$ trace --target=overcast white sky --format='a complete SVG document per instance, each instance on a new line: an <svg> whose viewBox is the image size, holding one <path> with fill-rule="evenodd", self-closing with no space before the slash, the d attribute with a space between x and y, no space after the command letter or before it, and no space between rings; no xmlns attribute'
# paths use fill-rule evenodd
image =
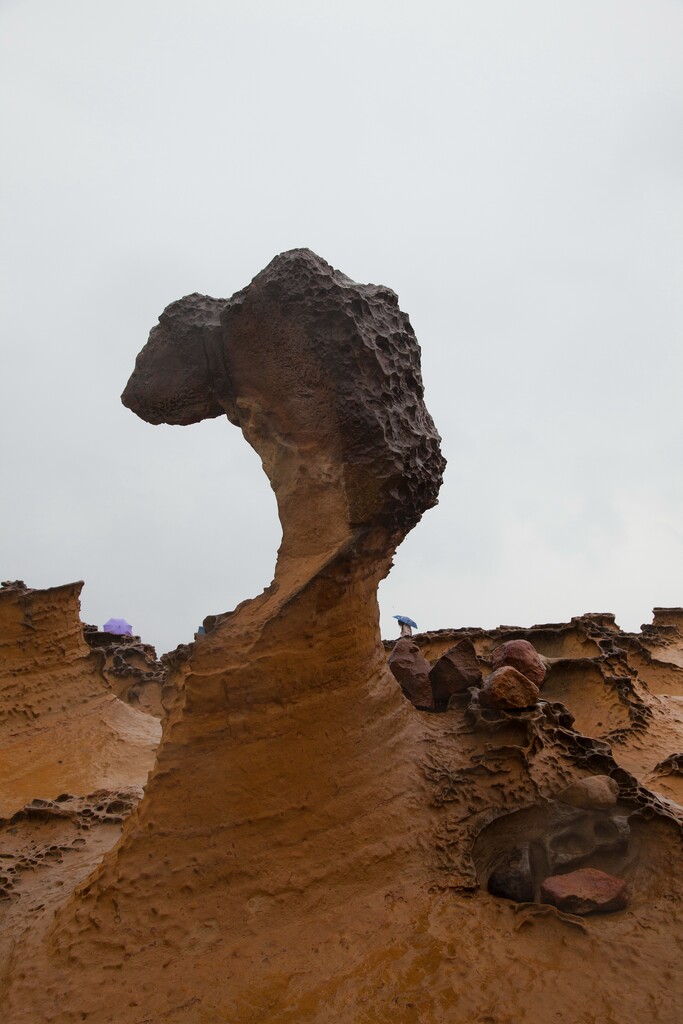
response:
<svg viewBox="0 0 683 1024"><path fill-rule="evenodd" d="M396 289L422 346L427 399L449 463L440 503L407 538L380 593L384 636L395 636L394 612L412 615L422 628L559 621L588 610L612 610L626 629L649 620L652 605L683 605L683 299L683 3L679 0L305 0L234 2L162 0L0 0L0 265L2 521L0 577L43 587L83 578L82 616L91 623L122 615L161 652L189 640L204 615L229 609L269 584L280 537L274 498L252 450L224 418L185 428L147 425L121 406L119 396L150 329L167 303L192 291L228 297L284 249L308 245L353 278Z"/></svg>

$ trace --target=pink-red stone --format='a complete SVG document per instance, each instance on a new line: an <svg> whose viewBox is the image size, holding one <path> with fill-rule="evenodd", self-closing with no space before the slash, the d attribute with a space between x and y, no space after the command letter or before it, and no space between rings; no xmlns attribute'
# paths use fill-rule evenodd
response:
<svg viewBox="0 0 683 1024"><path fill-rule="evenodd" d="M624 909L627 904L627 885L626 881L594 868L584 868L562 875L550 876L541 885L541 897L544 902L552 904L562 911L578 915L582 915L599 912L608 912Z"/></svg>
<svg viewBox="0 0 683 1024"><path fill-rule="evenodd" d="M493 650L491 657L493 671L505 665L510 665L529 679L538 687L542 686L546 673L546 666L543 660L531 643L525 640L520 639L505 642Z"/></svg>

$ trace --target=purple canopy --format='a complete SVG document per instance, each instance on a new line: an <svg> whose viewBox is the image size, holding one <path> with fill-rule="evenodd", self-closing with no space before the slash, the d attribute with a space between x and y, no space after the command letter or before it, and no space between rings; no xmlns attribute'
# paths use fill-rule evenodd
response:
<svg viewBox="0 0 683 1024"><path fill-rule="evenodd" d="M117 618L111 618L104 624L103 629L106 632L122 635L132 635L132 625L127 622L126 620Z"/></svg>

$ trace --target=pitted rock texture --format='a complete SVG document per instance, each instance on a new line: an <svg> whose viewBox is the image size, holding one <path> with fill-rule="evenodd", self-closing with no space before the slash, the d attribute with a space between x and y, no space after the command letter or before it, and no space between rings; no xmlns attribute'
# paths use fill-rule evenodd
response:
<svg viewBox="0 0 683 1024"><path fill-rule="evenodd" d="M120 837L123 823L138 803L154 759L160 733L159 723L116 699L102 673L101 658L86 645L79 613L80 582L38 591L17 580L0 588L0 978L5 975L16 941L69 896Z"/></svg>
<svg viewBox="0 0 683 1024"><path fill-rule="evenodd" d="M0 589L0 816L10 815L36 798L55 799L60 793L85 794L98 790L126 788L132 784L142 784L153 764L160 733L159 724L117 700L102 675L100 659L86 644L80 619L79 595L83 584L79 582L45 590L32 589L20 583Z"/></svg>
<svg viewBox="0 0 683 1024"><path fill-rule="evenodd" d="M260 455L276 496L283 534L273 583L260 597L206 620L210 631L195 642L185 665L182 689L167 721L155 771L122 841L85 888L43 925L44 947L37 927L25 941L44 951L45 993L72 963L60 990L62 1012L108 1018L101 986L114 948L120 951L138 1005L117 1004L119 1022L161 1019L194 998L204 1004L194 1012L244 1021L306 1017L296 992L285 990L312 953L291 939L292 930L337 951L334 973L374 954L386 911L387 877L414 885L423 865L419 839L404 832L421 785L412 754L413 709L396 688L379 641L376 590L402 537L436 501L444 465L435 428L424 405L418 344L393 292L383 287L356 284L305 249L280 256L230 301L191 296L166 309L139 358L123 402L151 422L188 423L225 412ZM44 1012L46 997L15 974L8 993L9 1012L17 1017ZM410 910L397 892L397 925L403 932ZM263 969L270 946L274 973ZM163 972L172 945L173 972ZM281 970L282 950L291 962Z"/></svg>
<svg viewBox="0 0 683 1024"><path fill-rule="evenodd" d="M90 836L85 837L84 833L97 832L102 825L120 826L142 797L142 786L122 791L104 790L78 798L64 792L54 800L35 799L6 819L0 819L0 833L3 851L0 860L0 898L9 898L23 894L22 873L40 867L51 866L49 862L56 860L61 862L63 853L85 847ZM53 835L60 832L77 832L76 837L71 839L64 845L45 845L36 840L43 834ZM116 829L117 838L121 829Z"/></svg>
<svg viewBox="0 0 683 1024"><path fill-rule="evenodd" d="M96 626L84 625L84 637L89 647L100 654L100 669L112 690L119 699L148 714L163 719L173 698L173 685L169 679L164 659L158 660L153 646L142 642L139 636L115 634L98 630Z"/></svg>
<svg viewBox="0 0 683 1024"><path fill-rule="evenodd" d="M407 315L400 310L396 294L383 286L356 284L309 250L298 249L277 256L247 287L226 301L193 294L168 306L153 329L122 397L124 404L149 422L186 424L225 413L262 456L278 502L283 529L283 553L293 541L292 532L302 513L301 501L310 498L309 518L319 511L336 512L347 526L380 527L401 538L436 501L445 463L440 452L438 435L424 404L418 345ZM316 530L307 528L304 554L309 554Z"/></svg>

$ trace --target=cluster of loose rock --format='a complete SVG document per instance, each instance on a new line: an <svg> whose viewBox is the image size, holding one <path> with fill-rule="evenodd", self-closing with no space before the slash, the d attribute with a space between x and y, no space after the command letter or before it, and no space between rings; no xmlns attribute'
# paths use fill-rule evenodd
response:
<svg viewBox="0 0 683 1024"><path fill-rule="evenodd" d="M521 639L508 641L495 648L491 655L492 672L485 680L479 693L479 701L482 706L502 710L527 708L535 705L539 699L541 687L546 675L546 663L530 642Z"/></svg>
<svg viewBox="0 0 683 1024"><path fill-rule="evenodd" d="M404 694L417 708L427 710L446 709L451 696L460 695L481 684L482 674L474 646L469 639L463 639L448 651L432 666L422 654L416 642L410 638L405 637L398 640L388 660L388 665L398 682Z"/></svg>
<svg viewBox="0 0 683 1024"><path fill-rule="evenodd" d="M579 915L623 909L627 903L627 882L587 864L590 859L619 859L626 851L630 834L627 818L618 812L619 785L609 776L590 776L571 784L546 805L529 826L528 840L500 853L488 878L488 890L494 895L520 902L541 902L553 905L561 911ZM464 637L431 666L412 638L404 637L397 641L387 663L406 696L418 709L435 711L447 709L452 698L471 696L481 708L516 712L536 706L549 665L529 641L520 639L503 642L489 655L492 671L484 679L473 642Z"/></svg>
<svg viewBox="0 0 683 1024"><path fill-rule="evenodd" d="M480 704L485 707L510 710L530 707L536 704L546 673L546 663L530 642L523 640L512 640L498 646L491 654L492 672L482 682L482 670L472 641L464 638L446 652L431 666L413 639L405 637L398 640L388 660L389 667L402 688L404 695L418 708L426 710L444 710L448 705L450 698L467 694L474 689L478 690Z"/></svg>

